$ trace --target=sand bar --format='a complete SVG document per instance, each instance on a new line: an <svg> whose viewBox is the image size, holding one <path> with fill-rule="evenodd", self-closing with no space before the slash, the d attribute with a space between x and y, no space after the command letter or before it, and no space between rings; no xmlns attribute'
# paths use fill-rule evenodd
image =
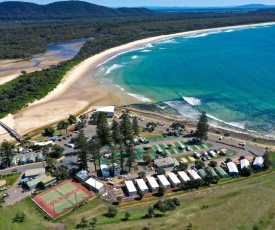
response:
<svg viewBox="0 0 275 230"><path fill-rule="evenodd" d="M58 86L49 94L44 98L31 104L26 108L13 115L8 116L1 120L5 123L16 130L22 135L34 130L57 122L68 117L69 114L77 114L82 111L87 110L95 106L116 105L129 104L139 102L138 99L132 97L126 94L127 93L112 94L101 84L99 80L88 74L90 70L95 68L123 53L140 48L146 44L169 38L180 36L190 36L200 33L204 33L213 32L219 30L226 30L260 26L266 26L275 24L275 22L267 23L234 26L218 28L199 30L159 36L136 41L110 49L86 59L69 71ZM0 127L0 142L4 139L11 139L9 135Z"/></svg>

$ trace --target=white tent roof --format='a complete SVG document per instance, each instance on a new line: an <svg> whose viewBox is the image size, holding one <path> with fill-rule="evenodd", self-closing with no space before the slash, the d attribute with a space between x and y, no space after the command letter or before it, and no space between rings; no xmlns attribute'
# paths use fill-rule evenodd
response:
<svg viewBox="0 0 275 230"><path fill-rule="evenodd" d="M248 167L249 165L249 161L245 159L243 159L240 161L241 169L245 167Z"/></svg>
<svg viewBox="0 0 275 230"><path fill-rule="evenodd" d="M150 184L152 188L158 188L159 186L159 185L154 177L148 177L147 180L149 184Z"/></svg>
<svg viewBox="0 0 275 230"><path fill-rule="evenodd" d="M264 161L265 160L261 157L256 157L253 163L253 165L257 165L262 166L262 165Z"/></svg>
<svg viewBox="0 0 275 230"><path fill-rule="evenodd" d="M95 110L98 112L113 112L114 114L115 106L105 106L107 107L103 107Z"/></svg>
<svg viewBox="0 0 275 230"><path fill-rule="evenodd" d="M191 180L190 179L184 171L179 171L181 172L178 172L179 177L184 181L186 182Z"/></svg>
<svg viewBox="0 0 275 230"><path fill-rule="evenodd" d="M136 181L138 185L141 190L148 190L148 188L146 184L143 179L136 179Z"/></svg>
<svg viewBox="0 0 275 230"><path fill-rule="evenodd" d="M189 174L196 180L196 179L200 179L202 178L198 175L196 171L192 170L188 170Z"/></svg>
<svg viewBox="0 0 275 230"><path fill-rule="evenodd" d="M163 186L170 186L170 184L166 177L167 176L161 175L157 175L158 178Z"/></svg>
<svg viewBox="0 0 275 230"><path fill-rule="evenodd" d="M171 173L168 174L168 177L172 180L174 184L178 184L181 183L181 182L175 174L171 172Z"/></svg>
<svg viewBox="0 0 275 230"><path fill-rule="evenodd" d="M95 188L98 190L99 190L104 186L101 182L94 180L96 179L90 178L84 183L86 183Z"/></svg>
<svg viewBox="0 0 275 230"><path fill-rule="evenodd" d="M137 191L132 181L126 181L125 184L129 192L137 192Z"/></svg>
<svg viewBox="0 0 275 230"><path fill-rule="evenodd" d="M229 172L234 172L238 173L238 170L235 163L231 162L228 162L227 165Z"/></svg>
<svg viewBox="0 0 275 230"><path fill-rule="evenodd" d="M32 169L29 169L25 171L25 177L33 176L43 174L45 174L45 168L36 168Z"/></svg>

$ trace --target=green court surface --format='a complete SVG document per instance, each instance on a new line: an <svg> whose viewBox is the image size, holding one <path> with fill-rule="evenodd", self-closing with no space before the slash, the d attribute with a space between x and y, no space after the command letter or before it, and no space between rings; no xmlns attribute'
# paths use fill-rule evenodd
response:
<svg viewBox="0 0 275 230"><path fill-rule="evenodd" d="M165 149L169 147L165 144L161 144L161 146L164 150Z"/></svg>
<svg viewBox="0 0 275 230"><path fill-rule="evenodd" d="M55 212L60 213L61 213L81 202L87 198L88 198L88 195L81 191L77 191L77 192L70 195L69 197L65 198L59 202L55 204L54 203L54 208Z"/></svg>
<svg viewBox="0 0 275 230"><path fill-rule="evenodd" d="M209 144L207 143L203 143L204 146L209 147Z"/></svg>
<svg viewBox="0 0 275 230"><path fill-rule="evenodd" d="M174 154L174 151L171 149L166 150L171 154Z"/></svg>
<svg viewBox="0 0 275 230"><path fill-rule="evenodd" d="M176 148L174 149L178 152L182 151L178 148Z"/></svg>
<svg viewBox="0 0 275 230"><path fill-rule="evenodd" d="M158 149L158 146L154 145L156 146L153 146L153 149L156 150Z"/></svg>
<svg viewBox="0 0 275 230"><path fill-rule="evenodd" d="M55 200L61 196L56 190L53 190L47 193L42 196L41 197L42 200L48 204Z"/></svg>
<svg viewBox="0 0 275 230"><path fill-rule="evenodd" d="M157 137L157 140L160 141L164 138L161 137Z"/></svg>
<svg viewBox="0 0 275 230"><path fill-rule="evenodd" d="M149 140L152 142L156 141L155 138L150 138Z"/></svg>
<svg viewBox="0 0 275 230"><path fill-rule="evenodd" d="M70 183L65 183L67 184L63 184L62 186L56 188L57 192L58 192L63 195L64 195L76 189L77 189L77 187Z"/></svg>
<svg viewBox="0 0 275 230"><path fill-rule="evenodd" d="M195 146L200 147L198 148L203 149L205 147L199 144Z"/></svg>
<svg viewBox="0 0 275 230"><path fill-rule="evenodd" d="M193 150L196 148L192 145L187 146Z"/></svg>
<svg viewBox="0 0 275 230"><path fill-rule="evenodd" d="M152 152L150 153L152 157L156 157L156 153L154 152Z"/></svg>

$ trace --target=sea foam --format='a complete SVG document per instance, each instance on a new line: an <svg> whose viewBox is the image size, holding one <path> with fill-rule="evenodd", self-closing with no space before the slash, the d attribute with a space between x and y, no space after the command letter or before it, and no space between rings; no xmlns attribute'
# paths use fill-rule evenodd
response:
<svg viewBox="0 0 275 230"><path fill-rule="evenodd" d="M153 102L151 100L141 95L129 93L126 93L129 95L143 102L148 103Z"/></svg>
<svg viewBox="0 0 275 230"><path fill-rule="evenodd" d="M189 104L193 106L200 105L201 105L201 100L197 98L193 97L181 97Z"/></svg>
<svg viewBox="0 0 275 230"><path fill-rule="evenodd" d="M147 53L152 51L153 50L144 49L139 52Z"/></svg>
<svg viewBox="0 0 275 230"><path fill-rule="evenodd" d="M122 66L124 65L115 64L113 65L107 69L106 73L105 74L105 75L109 74L114 70L120 68L124 67Z"/></svg>
<svg viewBox="0 0 275 230"><path fill-rule="evenodd" d="M123 91L126 90L118 85L114 85L119 88L120 88L121 91Z"/></svg>
<svg viewBox="0 0 275 230"><path fill-rule="evenodd" d="M139 56L135 55L130 58L133 60L139 58L137 57Z"/></svg>

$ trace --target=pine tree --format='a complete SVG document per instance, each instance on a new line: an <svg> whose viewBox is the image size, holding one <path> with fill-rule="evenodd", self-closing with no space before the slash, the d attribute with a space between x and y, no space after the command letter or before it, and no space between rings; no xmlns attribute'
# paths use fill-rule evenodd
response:
<svg viewBox="0 0 275 230"><path fill-rule="evenodd" d="M136 116L133 118L132 126L133 130L133 134L136 136L139 136L140 132L140 127L139 129L138 120Z"/></svg>
<svg viewBox="0 0 275 230"><path fill-rule="evenodd" d="M206 112L202 112L201 116L200 117L199 121L197 125L197 136L201 141L203 140L207 140L208 138L207 134L209 129L208 120L206 114Z"/></svg>
<svg viewBox="0 0 275 230"><path fill-rule="evenodd" d="M100 151L101 147L100 142L98 139L97 139L93 140L94 141L88 143L88 151L89 157L92 161L94 165L95 171L97 171L97 160L99 165L100 165L100 156L101 158Z"/></svg>
<svg viewBox="0 0 275 230"><path fill-rule="evenodd" d="M113 120L111 128L112 132L112 138L114 142L118 144L119 143L120 143L122 139L122 135L120 130L119 123L115 120Z"/></svg>
<svg viewBox="0 0 275 230"><path fill-rule="evenodd" d="M98 119L97 122L97 127L96 132L98 137L100 141L103 146L107 144L109 144L110 136L110 130L107 119L104 113L99 113Z"/></svg>
<svg viewBox="0 0 275 230"><path fill-rule="evenodd" d="M129 117L127 113L123 113L121 118L120 127L121 135L122 133L122 138L126 144L127 139L129 141L133 141L133 132L132 125L130 121Z"/></svg>
<svg viewBox="0 0 275 230"><path fill-rule="evenodd" d="M79 158L83 169L87 169L88 167L87 163L88 161L88 143L86 138L83 132L80 132L76 140L77 144L79 148L79 154L78 156Z"/></svg>
<svg viewBox="0 0 275 230"><path fill-rule="evenodd" d="M131 141L127 143L126 146L126 152L128 156L128 162L129 170L130 172L132 165L133 160L134 162L135 157L134 150L134 146L133 141Z"/></svg>
<svg viewBox="0 0 275 230"><path fill-rule="evenodd" d="M272 165L272 161L270 159L270 154L268 150L266 150L265 154L263 156L264 161L263 164L263 169L265 170L269 169Z"/></svg>
<svg viewBox="0 0 275 230"><path fill-rule="evenodd" d="M14 151L13 153L14 146L15 147L13 143L7 142L9 141L4 140L1 145L1 151L3 154L1 155L2 161L3 162L5 162L9 167L11 164L12 158L16 155Z"/></svg>

